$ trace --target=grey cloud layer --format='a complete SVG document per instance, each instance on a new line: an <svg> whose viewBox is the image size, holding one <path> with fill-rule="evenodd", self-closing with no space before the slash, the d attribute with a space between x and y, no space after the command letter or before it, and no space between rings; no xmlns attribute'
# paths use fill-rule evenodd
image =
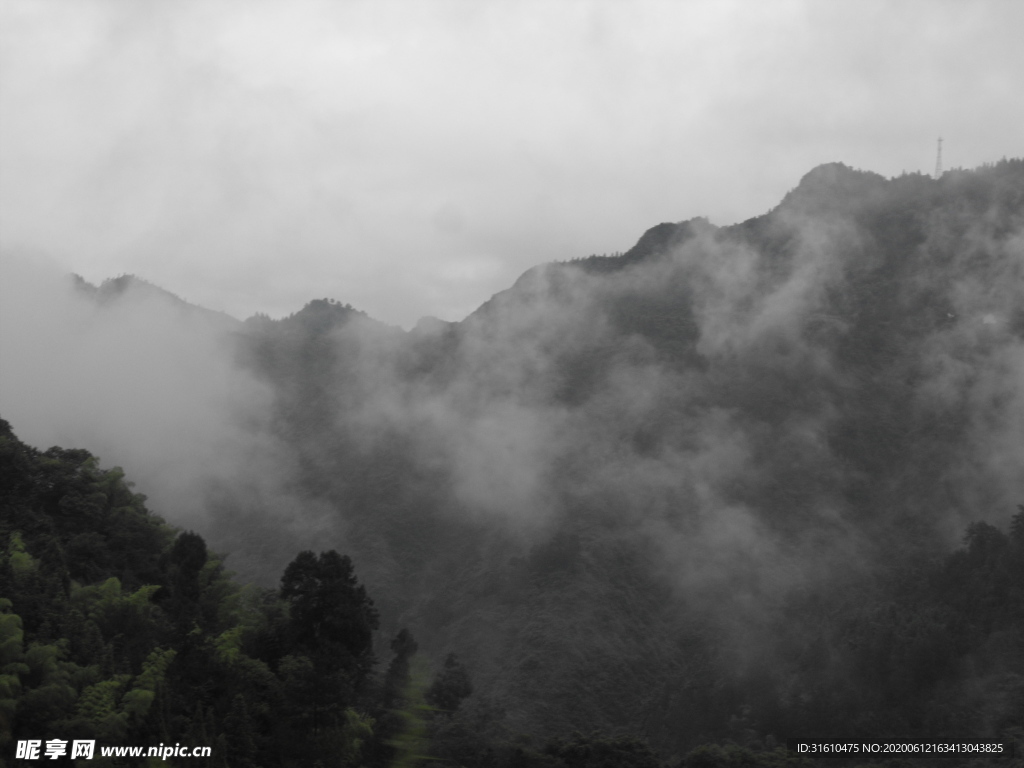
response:
<svg viewBox="0 0 1024 768"><path fill-rule="evenodd" d="M835 159L889 173L932 167L936 135L946 135L947 165L970 166L1020 152L1016 74L1024 65L1013 31L1024 23L1016 3L855 2L503 4L474 9L462 2L404 3L241 3L226 1L128 6L96 0L72 4L11 1L0 8L0 160L0 238L5 246L42 250L93 281L124 272L140 274L194 301L244 317L261 310L281 317L323 291L408 328L423 314L458 320L532 264L625 247L648 222L706 215L723 224L764 211L808 167Z"/></svg>

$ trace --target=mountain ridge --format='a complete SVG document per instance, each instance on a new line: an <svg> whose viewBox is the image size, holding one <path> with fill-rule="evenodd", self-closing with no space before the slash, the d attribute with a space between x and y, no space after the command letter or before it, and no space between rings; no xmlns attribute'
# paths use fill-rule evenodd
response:
<svg viewBox="0 0 1024 768"><path fill-rule="evenodd" d="M683 245L698 234L747 237L762 236L787 214L822 215L835 209L840 200L852 197L863 198L864 213L882 208L891 203L894 196L910 186L928 190L931 195L941 195L944 191L971 184L972 174L992 171L1000 174L1004 168L1009 176L1024 160L1005 159L973 170L953 169L946 171L940 179L917 173L888 178L874 172L855 169L841 162L823 163L808 171L793 189L786 193L777 205L765 213L731 225L717 226L700 216L678 222L664 222L648 228L628 250L616 256L594 255L536 265L526 270L507 288L491 296L461 320L442 322L458 324L481 312L502 295L531 283L536 273L567 263L594 273L613 272L664 254ZM75 286L101 303L113 301L130 289L163 296L179 306L202 310L223 319L231 316L186 301L158 286L134 275L126 275L106 279L98 288L74 274ZM293 323L317 313L321 326L326 317L319 305L336 305L330 325L342 324L355 314L388 325L337 299L310 299L302 308L282 319ZM259 320L267 317L257 312L250 320Z"/></svg>
<svg viewBox="0 0 1024 768"><path fill-rule="evenodd" d="M517 732L546 735L597 728L641 735L668 755L711 739L764 745L781 734L926 735L945 728L1000 735L1024 711L1023 670L998 639L1021 637L1012 599L984 608L989 558L1011 557L996 532L1024 496L1024 161L1013 160L933 178L915 174L888 179L835 164L814 169L771 212L724 228L696 219L651 227L626 254L539 265L458 323L428 322L404 333L330 299L314 300L285 320L252 319L206 362L233 386L199 401L202 430L185 447L205 458L188 478L189 503L205 514L196 525L242 574L269 587L298 550L331 548L347 553L377 603L386 633L408 628L424 654L438 659L455 652L505 714L501 719L480 698L476 715ZM197 402L170 397L192 385L204 396L202 367L196 361L174 390L128 384L121 399L187 417ZM967 529L974 542L948 573L929 570L953 552ZM153 360L131 366L125 344L114 360L117 371L147 370ZM166 419L156 422L162 440L171 433Z"/></svg>

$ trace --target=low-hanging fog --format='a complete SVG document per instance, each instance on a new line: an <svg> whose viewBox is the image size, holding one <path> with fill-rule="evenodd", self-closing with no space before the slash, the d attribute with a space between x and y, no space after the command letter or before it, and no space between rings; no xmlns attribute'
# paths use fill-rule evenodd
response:
<svg viewBox="0 0 1024 768"><path fill-rule="evenodd" d="M168 522L200 531L240 574L270 586L300 548L348 552L390 627L408 626L432 653L456 649L516 724L640 724L652 738L671 745L675 718L700 719L680 691L700 691L707 668L783 665L771 634L788 602L827 588L837 594L895 560L954 545L969 521L1003 522L1024 496L1024 164L1012 160L976 171L891 179L833 164L816 168L767 215L723 229L700 219L654 227L627 254L538 265L459 323L428 320L405 332L331 299L318 299L280 322L258 316L242 322L185 303L139 280L120 279L97 288L9 253L0 265L0 413L27 443L89 448L107 465L122 465Z"/></svg>

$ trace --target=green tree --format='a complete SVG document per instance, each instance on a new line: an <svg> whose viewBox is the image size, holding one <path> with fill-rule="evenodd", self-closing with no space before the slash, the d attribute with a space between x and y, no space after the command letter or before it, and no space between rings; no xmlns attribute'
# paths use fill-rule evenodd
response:
<svg viewBox="0 0 1024 768"><path fill-rule="evenodd" d="M291 733L294 742L300 735L312 737L301 743L302 758L310 762L329 752L347 722L345 711L356 704L375 662L372 650L373 632L379 625L378 614L364 587L358 583L350 559L332 550L316 556L310 551L301 552L287 567L282 577L280 596L288 606L288 643L290 652L280 660L278 667L290 722L282 727L282 733Z"/></svg>
<svg viewBox="0 0 1024 768"><path fill-rule="evenodd" d="M358 583L350 558L332 550L316 556L310 551L303 551L287 567L282 578L281 597L288 603L291 634L295 647L332 666L336 665L348 672L357 688L361 686L375 661L372 654L372 635L379 625L379 615L364 587Z"/></svg>
<svg viewBox="0 0 1024 768"><path fill-rule="evenodd" d="M463 700L472 694L473 688L468 672L454 653L449 653L445 660L444 665L425 694L426 701L435 708L450 714L456 711Z"/></svg>
<svg viewBox="0 0 1024 768"><path fill-rule="evenodd" d="M23 634L21 618L11 611L12 602L5 598L0 598L0 749L6 750L10 743L17 703L22 690L21 675L29 673L29 667L24 663Z"/></svg>
<svg viewBox="0 0 1024 768"><path fill-rule="evenodd" d="M419 648L412 635L407 629L403 628L391 642L390 646L394 656L385 675L383 698L383 706L388 709L396 708L400 703L402 695L409 685L410 677L410 661Z"/></svg>

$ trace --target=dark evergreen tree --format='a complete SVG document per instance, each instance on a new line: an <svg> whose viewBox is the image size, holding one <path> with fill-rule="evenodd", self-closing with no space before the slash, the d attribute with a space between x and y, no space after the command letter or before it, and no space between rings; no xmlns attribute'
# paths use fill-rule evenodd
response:
<svg viewBox="0 0 1024 768"><path fill-rule="evenodd" d="M169 599L162 601L162 606L175 623L181 636L185 636L201 621L200 588L199 573L207 561L207 550L205 542L198 534L188 531L180 534L175 541L169 553Z"/></svg>
<svg viewBox="0 0 1024 768"><path fill-rule="evenodd" d="M280 595L289 607L288 644L290 652L278 663L289 721L281 726L281 733L293 742L299 758L309 761L334 742L346 724L345 710L358 703L375 663L372 647L373 632L378 628L378 614L364 587L358 582L350 559L332 550L318 555L304 550L287 567L282 577Z"/></svg>
<svg viewBox="0 0 1024 768"><path fill-rule="evenodd" d="M426 692L426 701L433 706L446 713L454 713L459 707L462 701L473 693L473 687L468 672L454 653L449 653L445 659L443 668L439 671L433 682Z"/></svg>
<svg viewBox="0 0 1024 768"><path fill-rule="evenodd" d="M289 605L289 624L294 647L314 657L336 665L350 674L357 686L363 682L373 665L372 635L379 625L379 615L364 587L358 583L350 558L332 550L316 556L310 551L301 552L287 567L282 578L280 595Z"/></svg>
<svg viewBox="0 0 1024 768"><path fill-rule="evenodd" d="M410 681L410 661L419 648L412 635L407 629L403 628L391 642L390 647L394 655L385 675L383 694L383 706L387 709L393 709L399 706Z"/></svg>

